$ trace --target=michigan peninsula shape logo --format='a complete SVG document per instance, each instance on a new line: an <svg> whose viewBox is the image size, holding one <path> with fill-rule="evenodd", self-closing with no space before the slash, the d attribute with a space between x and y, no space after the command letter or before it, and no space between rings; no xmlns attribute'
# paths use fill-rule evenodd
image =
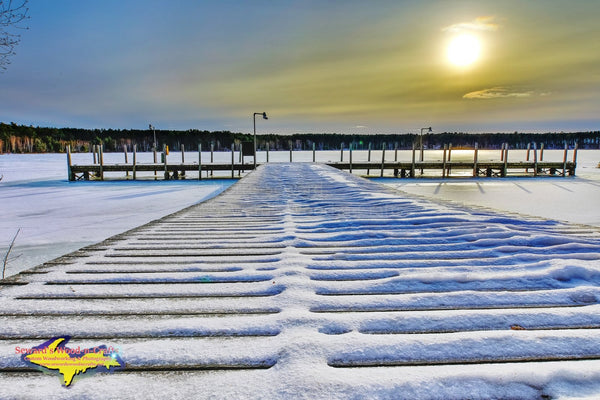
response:
<svg viewBox="0 0 600 400"><path fill-rule="evenodd" d="M112 372L116 370L123 369L125 364L117 352L108 348L104 345L86 349L65 347L67 343L70 339L70 335L69 336L55 337L45 342L38 346L28 349L19 349L22 354L21 359L29 365L45 373L56 375L60 377L63 386L68 387L74 382L75 378L85 375L89 375L98 372Z"/></svg>

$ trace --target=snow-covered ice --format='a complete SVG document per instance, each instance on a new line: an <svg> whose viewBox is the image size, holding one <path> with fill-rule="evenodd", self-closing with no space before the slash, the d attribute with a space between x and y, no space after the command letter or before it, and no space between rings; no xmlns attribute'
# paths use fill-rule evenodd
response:
<svg viewBox="0 0 600 400"><path fill-rule="evenodd" d="M0 155L0 173L3 177L0 186L1 219L0 228L0 256L4 256L13 237L19 230L6 272L9 276L77 249L100 241L108 237L138 226L200 202L218 194L235 182L230 180L192 181L164 181L150 182L135 181L68 182L66 178L66 156L58 154L21 155ZM82 159L83 154L76 154L77 158Z"/></svg>

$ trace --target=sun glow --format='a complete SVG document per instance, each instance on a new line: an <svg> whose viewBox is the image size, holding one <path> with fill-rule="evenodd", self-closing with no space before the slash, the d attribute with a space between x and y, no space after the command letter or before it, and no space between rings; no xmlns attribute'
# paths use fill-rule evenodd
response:
<svg viewBox="0 0 600 400"><path fill-rule="evenodd" d="M479 39L473 35L463 34L456 37L451 40L447 48L447 55L449 62L456 66L463 67L469 66L478 60L480 54L481 46Z"/></svg>

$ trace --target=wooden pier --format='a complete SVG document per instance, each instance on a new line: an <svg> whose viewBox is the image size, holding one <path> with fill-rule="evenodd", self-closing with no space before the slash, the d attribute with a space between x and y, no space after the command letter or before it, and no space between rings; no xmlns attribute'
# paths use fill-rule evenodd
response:
<svg viewBox="0 0 600 400"><path fill-rule="evenodd" d="M508 145L502 147L500 161L479 160L478 156L480 149L474 148L472 161L456 161L451 159L452 151L451 146L444 146L442 160L423 161L423 151L418 151L413 145L411 161L405 162L391 161L385 160L385 147L383 148L381 161L372 161L370 148L368 155L368 161L352 162L353 148L348 148L349 160L344 162L344 151L342 147L340 162L326 162L322 164L352 173L356 171L366 171L366 176L377 176L392 175L397 178L436 177L449 178L455 176L489 177L544 176L575 176L577 161L577 144L574 149L572 161L568 160L568 149L565 144L563 161L543 161L543 146L541 147L538 160L538 150L533 147L533 159L530 160L530 148L527 149L527 159L523 161L508 161ZM85 180L104 180L106 173L120 172L135 180L139 172L153 172L155 179L186 179L186 172L197 172L197 179L203 179L203 174L208 177L219 171L227 171L231 173L231 178L239 177L244 173L254 169L254 163L244 163L244 157L240 154L236 163L235 150L232 145L230 163L207 163L202 161L202 150L199 146L198 156L199 162L185 163L183 148L180 163L168 162L168 151L164 150L161 154L162 162L156 162L156 151L153 163L138 163L134 146L132 163L127 162L127 151L125 151L125 163L104 164L102 146L98 146L98 150L94 152L94 162L90 164L72 164L70 148L67 148L68 178L70 181ZM293 153L290 149L289 161L293 163ZM316 159L316 153L313 146L313 163ZM434 171L436 174L425 174L424 171ZM419 161L416 157L420 153Z"/></svg>
<svg viewBox="0 0 600 400"><path fill-rule="evenodd" d="M454 388L471 384L477 397L490 398L515 391L524 397L555 397L554 388L563 386L564 378L598 387L600 364L600 289L590 271L600 257L599 235L582 226L480 210L471 214L468 209L426 202L318 163L265 164L217 197L0 281L0 398L297 398L346 398L358 392L367 397L454 398ZM62 387L58 376L44 374L24 363L15 348L30 349L54 337L71 335L68 347L85 349L103 345L116 349L126 365L113 373L85 374L69 388Z"/></svg>

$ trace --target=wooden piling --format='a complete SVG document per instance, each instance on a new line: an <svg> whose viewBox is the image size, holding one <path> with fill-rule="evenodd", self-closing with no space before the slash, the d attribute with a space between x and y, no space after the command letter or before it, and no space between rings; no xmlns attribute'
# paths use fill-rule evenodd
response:
<svg viewBox="0 0 600 400"><path fill-rule="evenodd" d="M340 146L340 152L341 150L340 157L340 162L343 162L343 151L344 143L342 142Z"/></svg>
<svg viewBox="0 0 600 400"><path fill-rule="evenodd" d="M267 142L266 145L266 161L268 164L269 160L269 142Z"/></svg>
<svg viewBox="0 0 600 400"><path fill-rule="evenodd" d="M157 178L157 171L156 167L157 161L157 150L155 145L153 148L153 160L155 165L154 173L155 181Z"/></svg>
<svg viewBox="0 0 600 400"><path fill-rule="evenodd" d="M578 142L575 143L573 158L573 167L571 172L570 175L574 176L575 174L577 158L578 146Z"/></svg>
<svg viewBox="0 0 600 400"><path fill-rule="evenodd" d="M352 148L353 146L352 141L349 145L349 171L351 175L352 173Z"/></svg>
<svg viewBox="0 0 600 400"><path fill-rule="evenodd" d="M442 174L442 178L445 178L446 176L446 160L447 146L448 145L444 144L443 151L443 159Z"/></svg>
<svg viewBox="0 0 600 400"><path fill-rule="evenodd" d="M97 164L97 145L93 145L92 147L93 159L93 163L94 165Z"/></svg>
<svg viewBox="0 0 600 400"><path fill-rule="evenodd" d="M202 146L201 142L198 146L198 166L199 180L202 180Z"/></svg>
<svg viewBox="0 0 600 400"><path fill-rule="evenodd" d="M71 153L70 145L67 145L66 148L67 157L68 175L68 180L71 181L75 181L75 177L73 173L72 172L72 167L71 169L72 164Z"/></svg>
<svg viewBox="0 0 600 400"><path fill-rule="evenodd" d="M292 144L293 146L292 141L289 141L290 152L290 156L289 158L290 164L293 160L292 149L293 149Z"/></svg>
<svg viewBox="0 0 600 400"><path fill-rule="evenodd" d="M382 155L381 170L380 177L383 177L384 172L385 156L386 143L384 142L382 146Z"/></svg>
<svg viewBox="0 0 600 400"><path fill-rule="evenodd" d="M312 143L313 157L313 163L316 162L316 146L314 142Z"/></svg>
<svg viewBox="0 0 600 400"><path fill-rule="evenodd" d="M533 142L533 147L534 165L534 176L537 176L538 172L537 152L537 143L535 142Z"/></svg>
<svg viewBox="0 0 600 400"><path fill-rule="evenodd" d="M501 175L502 177L506 177L507 173L508 161L508 143L505 143L504 156L504 162L503 169Z"/></svg>
<svg viewBox="0 0 600 400"><path fill-rule="evenodd" d="M231 145L231 177L233 180L234 176L234 170L235 152L235 146L233 142Z"/></svg>
<svg viewBox="0 0 600 400"><path fill-rule="evenodd" d="M473 176L476 177L478 176L478 144L476 141L474 149L474 159Z"/></svg>
<svg viewBox="0 0 600 400"><path fill-rule="evenodd" d="M212 164L214 163L214 159L213 155L214 151L214 142L211 142L210 159L210 163ZM213 171L211 168L210 175L213 176Z"/></svg>
<svg viewBox="0 0 600 400"><path fill-rule="evenodd" d="M164 170L164 174L165 180L169 180L169 174L167 166L167 149L166 145L163 145L163 152Z"/></svg>
<svg viewBox="0 0 600 400"><path fill-rule="evenodd" d="M451 168L450 164L451 160L452 144L453 143L449 143L448 148L448 156L447 160L448 164L447 171L447 176L449 176L451 172Z"/></svg>
<svg viewBox="0 0 600 400"><path fill-rule="evenodd" d="M99 156L100 174L100 179L103 180L104 180L104 176L103 165L104 165L103 160L103 145L99 145L99 153L98 158Z"/></svg>
<svg viewBox="0 0 600 400"><path fill-rule="evenodd" d="M530 159L530 155L531 143L529 143L527 144L526 161L528 162ZM526 168L526 172L528 172L528 168Z"/></svg>
<svg viewBox="0 0 600 400"><path fill-rule="evenodd" d="M137 145L134 144L133 147L133 161L132 172L132 176L133 180L136 180L136 171L137 157Z"/></svg>
<svg viewBox="0 0 600 400"><path fill-rule="evenodd" d="M411 166L410 177L413 178L415 177L415 147L416 147L414 142L413 141L412 148L412 162Z"/></svg>
<svg viewBox="0 0 600 400"><path fill-rule="evenodd" d="M544 145L544 143L541 143L540 148L540 154L539 161L543 161Z"/></svg>
<svg viewBox="0 0 600 400"><path fill-rule="evenodd" d="M369 142L368 147L368 162L372 161L371 160L371 144L372 146L371 142ZM367 169L367 175L371 174L370 173L370 169Z"/></svg>
<svg viewBox="0 0 600 400"><path fill-rule="evenodd" d="M399 143L395 142L394 147L395 154L394 159L395 162L399 161L398 160L398 144Z"/></svg>
<svg viewBox="0 0 600 400"><path fill-rule="evenodd" d="M563 177L566 177L567 157L568 155L568 146L566 141L565 140L564 147L563 166Z"/></svg>
<svg viewBox="0 0 600 400"><path fill-rule="evenodd" d="M125 164L128 164L128 158L127 147L126 143L123 147L124 153L124 158ZM129 177L129 171L126 170L126 177Z"/></svg>
<svg viewBox="0 0 600 400"><path fill-rule="evenodd" d="M503 161L504 159L504 149L505 143L502 143L501 148L500 161Z"/></svg>

